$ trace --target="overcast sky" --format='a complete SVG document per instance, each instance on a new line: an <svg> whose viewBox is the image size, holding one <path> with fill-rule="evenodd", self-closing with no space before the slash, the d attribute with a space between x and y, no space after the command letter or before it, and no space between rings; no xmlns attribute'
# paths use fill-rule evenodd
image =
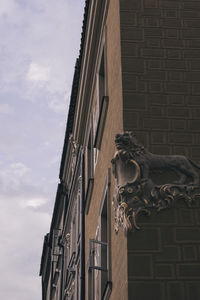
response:
<svg viewBox="0 0 200 300"><path fill-rule="evenodd" d="M36 300L41 299L41 288L39 272L43 241L43 237L49 230L52 213L58 181L60 162L64 138L65 127L75 61L78 55L83 14L84 0L0 0L0 118L1 122L0 133L0 236L1 243L0 250L1 263L0 299L13 300Z"/></svg>

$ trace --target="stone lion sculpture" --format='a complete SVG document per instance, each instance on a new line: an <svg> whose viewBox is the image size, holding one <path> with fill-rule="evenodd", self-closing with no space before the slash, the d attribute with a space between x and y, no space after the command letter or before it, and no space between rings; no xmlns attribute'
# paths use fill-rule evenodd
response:
<svg viewBox="0 0 200 300"><path fill-rule="evenodd" d="M182 155L160 155L154 154L145 149L144 146L137 142L135 135L131 132L124 132L124 133L116 135L115 140L117 151L111 163L120 158L126 161L135 161L139 165L141 174L141 180L148 180L150 171L160 170L164 170L166 169L174 171L178 176L179 180L175 183L182 184L188 184L199 185L199 176L195 168L200 169L200 167L192 161Z"/></svg>
<svg viewBox="0 0 200 300"><path fill-rule="evenodd" d="M140 214L150 215L153 210L160 211L164 209L172 207L176 202L183 199L189 207L195 201L196 197L200 197L199 175L196 169L200 169L200 167L193 162L182 155L159 155L151 153L140 144L132 132L124 132L124 133L116 135L115 140L116 148L117 150L112 160L112 165L113 173L116 179L115 192L113 199L113 203L115 218L115 231L118 232L119 226L123 227L125 233L132 230L139 230L140 228L137 224L137 219ZM152 175L149 173L157 170L162 171L171 170L177 174L178 182L173 182L161 184L155 184L150 177Z"/></svg>

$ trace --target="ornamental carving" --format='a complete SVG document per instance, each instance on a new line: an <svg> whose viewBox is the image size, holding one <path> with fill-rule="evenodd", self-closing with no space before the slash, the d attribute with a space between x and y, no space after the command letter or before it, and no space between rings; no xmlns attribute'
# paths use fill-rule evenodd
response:
<svg viewBox="0 0 200 300"><path fill-rule="evenodd" d="M74 172L76 163L77 155L78 144L76 140L74 139L72 133L69 137L70 145L71 143L72 158L71 165L72 173Z"/></svg>
<svg viewBox="0 0 200 300"><path fill-rule="evenodd" d="M151 153L147 150L136 139L135 135L131 132L127 132L116 135L115 142L117 151L112 160L112 170L116 180L116 189L113 203L115 214L115 230L117 233L121 225L124 229L125 233L132 230L139 230L140 228L137 223L138 216L142 214L150 215L153 210L159 211L171 207L179 200L184 200L189 207L198 195L200 197L199 175L197 171L200 167L192 161L182 155L158 155ZM155 172L157 172L157 177L162 176L164 179L167 172L172 172L174 176L167 176L170 178L169 182L158 184L152 179Z"/></svg>
<svg viewBox="0 0 200 300"><path fill-rule="evenodd" d="M70 248L71 238L71 234L69 233L67 233L65 237L65 241L67 249L68 248Z"/></svg>

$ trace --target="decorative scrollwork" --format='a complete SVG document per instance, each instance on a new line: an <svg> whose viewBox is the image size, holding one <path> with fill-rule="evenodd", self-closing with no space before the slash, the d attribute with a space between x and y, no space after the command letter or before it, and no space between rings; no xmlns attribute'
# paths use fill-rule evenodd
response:
<svg viewBox="0 0 200 300"><path fill-rule="evenodd" d="M72 158L71 166L72 172L73 173L74 171L76 162L77 156L78 142L73 138L72 133L69 137L69 140L71 144Z"/></svg>
<svg viewBox="0 0 200 300"><path fill-rule="evenodd" d="M132 230L139 230L140 228L137 223L138 216L142 214L150 215L153 209L158 212L164 209L172 207L178 200L184 200L189 207L198 195L200 196L199 176L193 166L200 168L196 164L192 162L185 157L176 155L168 157L167 156L155 155L149 152L136 142L135 136L130 132L119 135L118 133L115 141L116 143L117 151L113 159L112 158L113 171L116 181L116 191L113 200L113 205L115 213L115 230L117 233L121 225L124 229L125 233ZM155 184L149 176L149 172L156 169L164 171L169 169L175 171L179 176L179 181L165 184ZM187 172L184 168L188 168Z"/></svg>

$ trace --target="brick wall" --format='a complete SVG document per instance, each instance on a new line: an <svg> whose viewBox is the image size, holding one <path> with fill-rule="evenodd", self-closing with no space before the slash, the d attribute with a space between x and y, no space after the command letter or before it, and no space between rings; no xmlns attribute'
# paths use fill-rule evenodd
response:
<svg viewBox="0 0 200 300"><path fill-rule="evenodd" d="M128 259L129 299L132 300L188 300L195 300L200 299L200 208L200 198L194 203L192 208L188 208L185 203L181 202L176 204L176 208L172 208L159 213L155 213L148 217L143 216L139 218L139 225L143 225L141 231L134 232L128 235Z"/></svg>
<svg viewBox="0 0 200 300"><path fill-rule="evenodd" d="M115 152L115 147L114 140L116 132L120 132L123 130L122 109L122 105L121 64L119 64L120 58L120 33L119 10L119 1L110 1L106 24L105 48L107 81L107 95L109 95L109 103L105 125L101 146L101 150L99 152L97 164L95 170L94 187L88 214L85 217L85 231L86 275L86 284L87 284L88 241L90 238L95 238L97 227L99 224L99 215L106 178L108 173L108 168L111 167L111 160ZM127 241L122 231L117 236L114 231L114 212L112 208L111 209L110 223L111 221L110 244L109 250L110 254L110 269L112 285L112 292L109 300L127 300L128 297L127 257ZM111 192L110 205L114 192L114 184L115 186L114 176L112 176L111 181L110 194ZM87 294L88 287L86 286L86 299L88 299ZM94 94L94 104L96 100L96 94Z"/></svg>
<svg viewBox="0 0 200 300"><path fill-rule="evenodd" d="M134 130L141 141L153 152L161 154L184 154L197 161L200 161L200 148L199 144L200 138L199 130L200 126L200 87L199 83L200 79L200 2L188 0L120 0L122 65L123 79L124 121L124 130Z"/></svg>
<svg viewBox="0 0 200 300"><path fill-rule="evenodd" d="M151 152L161 154L183 154L200 164L200 28L200 1L188 0L120 0L121 34L123 96L123 114L124 130L131 130L135 132L139 141L143 142ZM129 300L195 300L200 299L200 218L199 199L193 208L189 208L183 203L178 203L175 207L148 218L142 216L143 230L129 234L128 239L128 260Z"/></svg>

